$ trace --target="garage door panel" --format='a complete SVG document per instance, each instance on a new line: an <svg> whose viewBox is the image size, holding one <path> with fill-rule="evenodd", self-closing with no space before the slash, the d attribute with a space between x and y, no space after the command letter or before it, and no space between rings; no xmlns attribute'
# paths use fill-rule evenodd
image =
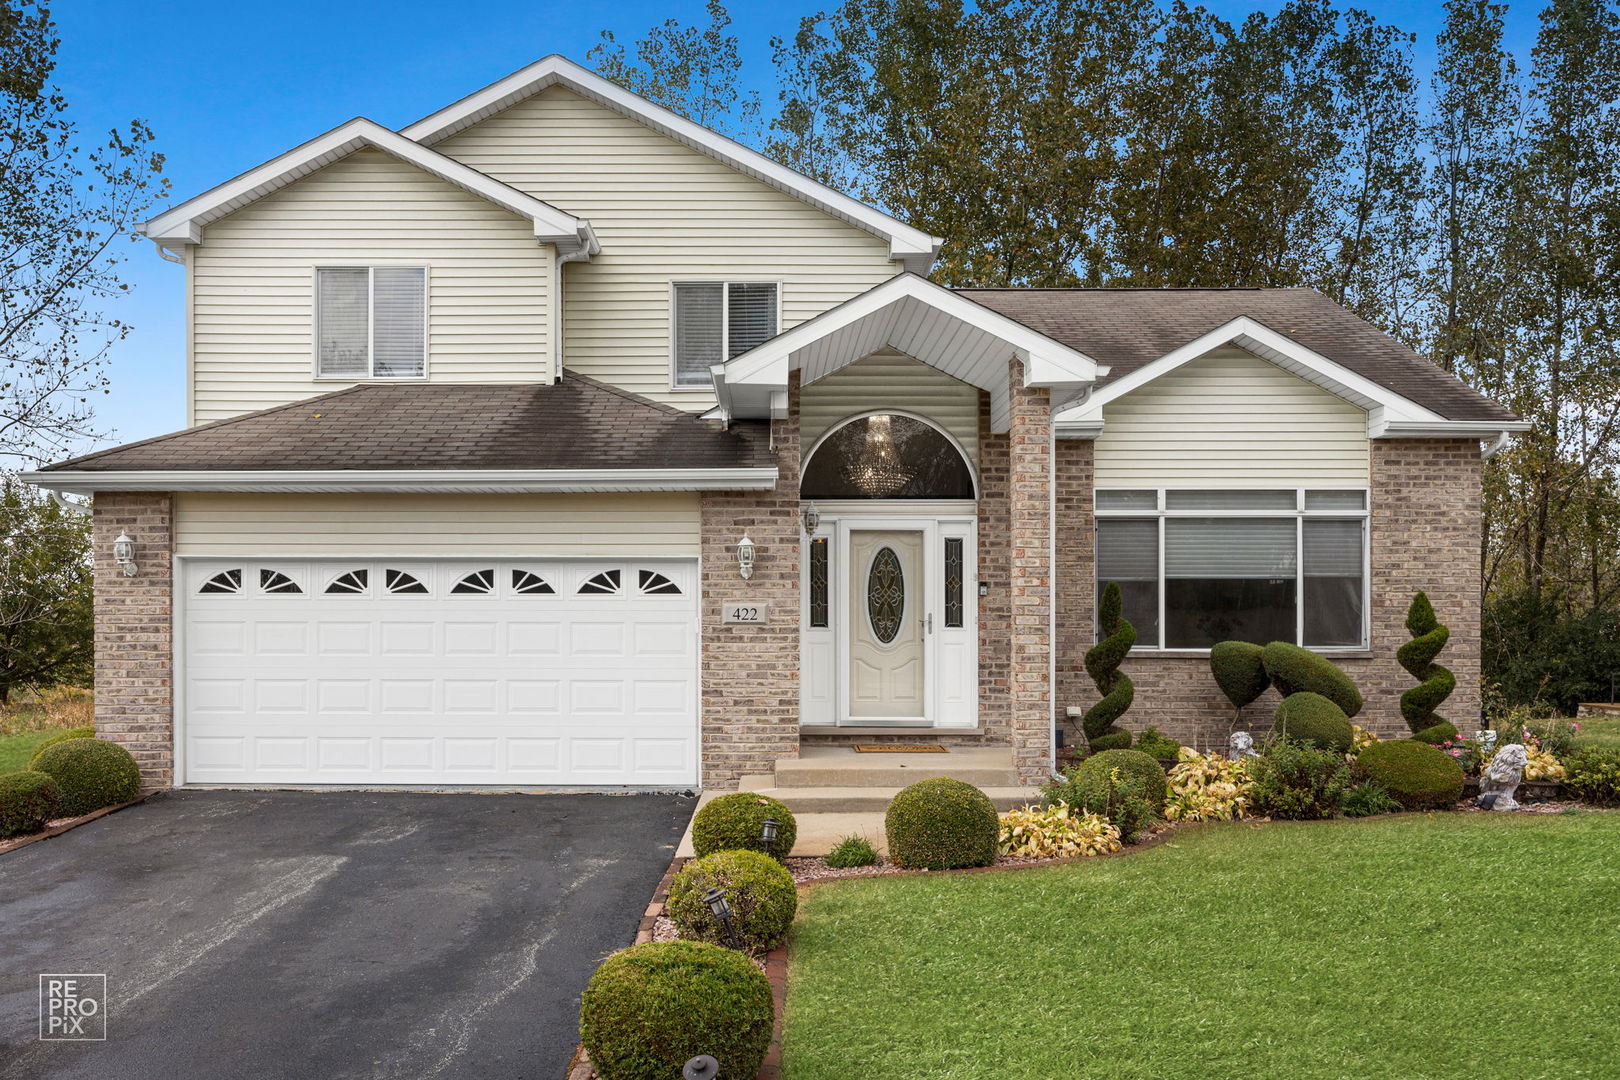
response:
<svg viewBox="0 0 1620 1080"><path fill-rule="evenodd" d="M307 562L188 560L185 693L187 780L198 783L689 785L697 781L695 570L688 564L641 565L603 560L565 564L377 561ZM320 591L333 581L359 590L330 594Z"/></svg>

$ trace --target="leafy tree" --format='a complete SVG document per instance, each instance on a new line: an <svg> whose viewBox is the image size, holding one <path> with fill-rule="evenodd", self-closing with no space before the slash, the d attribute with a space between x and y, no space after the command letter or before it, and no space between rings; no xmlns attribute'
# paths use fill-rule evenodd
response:
<svg viewBox="0 0 1620 1080"><path fill-rule="evenodd" d="M129 333L125 323L102 315L97 306L129 289L115 275L116 245L127 239L153 197L167 190L158 180L164 158L151 150L152 133L139 119L110 134L105 145L84 149L62 93L51 83L59 41L47 7L41 0L0 0L0 195L0 447L0 459L37 461L54 456L93 434L90 398L106 388L104 365L109 347Z"/></svg>
<svg viewBox="0 0 1620 1080"><path fill-rule="evenodd" d="M88 517L65 509L11 477L0 481L0 616L0 705L9 702L11 694L19 688L64 683L87 684L93 676L93 628L91 531Z"/></svg>
<svg viewBox="0 0 1620 1080"><path fill-rule="evenodd" d="M706 27L685 27L672 17L650 31L635 44L633 58L610 30L601 32L602 41L586 53L602 75L709 128L736 137L750 135L759 115L758 95L738 89L740 62L737 36L727 31L732 19L720 0L709 0L705 9L710 21Z"/></svg>

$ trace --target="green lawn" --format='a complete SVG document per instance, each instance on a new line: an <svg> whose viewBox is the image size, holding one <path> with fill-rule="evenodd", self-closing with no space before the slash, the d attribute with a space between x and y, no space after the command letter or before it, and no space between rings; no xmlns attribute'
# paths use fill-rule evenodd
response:
<svg viewBox="0 0 1620 1080"><path fill-rule="evenodd" d="M1601 746L1620 750L1620 719L1601 719L1583 718L1578 721L1582 728L1576 740L1578 746Z"/></svg>
<svg viewBox="0 0 1620 1080"><path fill-rule="evenodd" d="M961 1078L1185 1080L1567 1080L1620 1076L1620 914L1620 813L1569 815L1424 815L1355 822L1205 826L1141 853L1043 870L858 880L809 889L793 936L784 1053L786 1080Z"/></svg>
<svg viewBox="0 0 1620 1080"><path fill-rule="evenodd" d="M0 736L0 775L24 769L38 746L46 740L59 733L60 729L52 728L5 736Z"/></svg>

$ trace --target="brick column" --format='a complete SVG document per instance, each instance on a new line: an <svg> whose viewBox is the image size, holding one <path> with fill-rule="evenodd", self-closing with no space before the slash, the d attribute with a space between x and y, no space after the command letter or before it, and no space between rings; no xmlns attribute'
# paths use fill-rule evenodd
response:
<svg viewBox="0 0 1620 1080"><path fill-rule="evenodd" d="M800 589L801 528L799 497L799 375L790 375L788 417L772 423L779 478L772 491L706 492L701 497L702 596L701 783L706 788L732 789L741 775L771 772L776 758L797 756L799 743ZM768 625L723 625L722 606L737 601L768 604ZM744 581L739 574L734 544L745 532L756 545L757 560L751 579Z"/></svg>
<svg viewBox="0 0 1620 1080"><path fill-rule="evenodd" d="M95 594L95 724L98 736L126 747L140 765L143 788L165 788L173 785L173 758L172 505L169 493L96 493L93 502ZM113 559L113 542L120 533L127 533L134 542L138 574L127 578Z"/></svg>
<svg viewBox="0 0 1620 1080"><path fill-rule="evenodd" d="M981 391L979 421L978 579L987 583L987 595L978 599L979 665L979 721L986 745L1011 745L1010 659L1011 613L1009 602L1008 435L991 431L990 396Z"/></svg>
<svg viewBox="0 0 1620 1080"><path fill-rule="evenodd" d="M1085 742L1076 723L1068 721L1064 710L1095 698L1094 687L1084 669L1084 652L1094 644L1095 561L1094 496L1094 440L1065 439L1057 441L1054 482L1057 486L1057 548L1053 555L1057 607L1055 716L1058 723L1068 725L1071 746Z"/></svg>
<svg viewBox="0 0 1620 1080"><path fill-rule="evenodd" d="M1024 784L1040 783L1048 774L1053 716L1052 689L1052 597L1051 502L1053 478L1050 396L1046 388L1024 388L1022 363L1014 359L1009 366L1010 420L1008 439L1009 568L1009 600L1011 611L1010 687L1015 765Z"/></svg>

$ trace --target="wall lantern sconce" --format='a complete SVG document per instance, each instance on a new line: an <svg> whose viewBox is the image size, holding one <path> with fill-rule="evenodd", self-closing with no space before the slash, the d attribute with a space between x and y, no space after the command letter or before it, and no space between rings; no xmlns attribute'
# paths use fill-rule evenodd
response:
<svg viewBox="0 0 1620 1080"><path fill-rule="evenodd" d="M135 576L137 572L137 567L134 556L134 543L127 533L121 532L113 544L113 559L120 567L124 576L129 577Z"/></svg>
<svg viewBox="0 0 1620 1080"><path fill-rule="evenodd" d="M978 596L982 598L988 597L990 589L988 581L978 581Z"/></svg>
<svg viewBox="0 0 1620 1080"><path fill-rule="evenodd" d="M805 533L809 536L814 536L818 530L821 516L814 502L810 501L803 507L801 516Z"/></svg>
<svg viewBox="0 0 1620 1080"><path fill-rule="evenodd" d="M751 578L755 564L756 554L756 545L745 533L736 546L736 552L740 575L745 580Z"/></svg>

